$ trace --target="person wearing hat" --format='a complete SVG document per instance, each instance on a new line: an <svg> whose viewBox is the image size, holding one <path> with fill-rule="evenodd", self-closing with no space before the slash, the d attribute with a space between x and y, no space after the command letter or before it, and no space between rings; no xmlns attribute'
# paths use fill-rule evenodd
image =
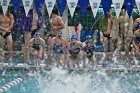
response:
<svg viewBox="0 0 140 93"><path fill-rule="evenodd" d="M56 66L64 66L65 65L65 61L64 58L65 60L66 50L67 42L62 36L62 31L61 30L57 30L57 32L56 36L51 39L49 43L49 47L48 51L49 49L48 53L52 59L52 61L55 67Z"/></svg>
<svg viewBox="0 0 140 93"><path fill-rule="evenodd" d="M89 62L91 61L93 66L91 67L96 68L97 67L96 56L95 58L94 47L94 41L92 36L90 35L86 35L86 40L83 44L84 55L83 56L83 61L84 63L83 64L85 68L88 66L90 66L90 63ZM88 62L86 62L87 60L88 58Z"/></svg>
<svg viewBox="0 0 140 93"><path fill-rule="evenodd" d="M38 63L40 62L43 55L44 51L46 47L46 45L44 39L43 40L40 36L40 34L41 33L37 32L33 35L35 36L30 40L29 45L30 49L30 53L36 57L37 58L36 63L37 66L41 64Z"/></svg>
<svg viewBox="0 0 140 93"><path fill-rule="evenodd" d="M79 66L80 59L81 61L82 59L82 42L78 41L78 39L77 35L73 34L71 37L71 42L68 42L67 46L68 50L67 56L68 62L69 63L67 63L69 67L74 67Z"/></svg>

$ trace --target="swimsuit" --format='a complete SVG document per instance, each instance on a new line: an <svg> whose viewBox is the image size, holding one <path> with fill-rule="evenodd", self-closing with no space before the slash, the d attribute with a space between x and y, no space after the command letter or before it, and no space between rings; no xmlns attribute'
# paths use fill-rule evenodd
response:
<svg viewBox="0 0 140 93"><path fill-rule="evenodd" d="M109 41L111 37L110 38L110 34L104 34L103 32L103 36L107 38Z"/></svg>
<svg viewBox="0 0 140 93"><path fill-rule="evenodd" d="M94 45L90 46L88 46L88 42L86 42L86 47L84 47L84 51L85 51L88 58L91 58L93 55L94 49Z"/></svg>
<svg viewBox="0 0 140 93"><path fill-rule="evenodd" d="M41 44L39 43L35 43L35 39L34 38L34 43L32 44L32 48L34 48L36 50L40 50L41 46Z"/></svg>
<svg viewBox="0 0 140 93"><path fill-rule="evenodd" d="M10 32L6 32L7 33L3 36L5 39L12 33ZM1 37L2 35L2 33L0 33Z"/></svg>
<svg viewBox="0 0 140 93"><path fill-rule="evenodd" d="M75 57L79 54L80 50L80 49L76 44L72 44L71 47L71 49L69 51L70 54Z"/></svg>
<svg viewBox="0 0 140 93"><path fill-rule="evenodd" d="M62 44L58 45L54 44L53 49L54 53L61 53L59 54L63 53L63 51Z"/></svg>

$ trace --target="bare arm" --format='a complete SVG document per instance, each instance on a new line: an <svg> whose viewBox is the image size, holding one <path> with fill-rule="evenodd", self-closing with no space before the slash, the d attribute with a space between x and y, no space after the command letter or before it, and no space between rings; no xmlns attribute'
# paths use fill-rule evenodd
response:
<svg viewBox="0 0 140 93"><path fill-rule="evenodd" d="M51 23L51 30L53 31L65 28L64 22L63 21L61 17L59 16L57 16L55 20L56 23L57 21L57 25L53 25L55 24Z"/></svg>
<svg viewBox="0 0 140 93"><path fill-rule="evenodd" d="M132 15L129 20L129 30L132 31L133 29L133 22Z"/></svg>
<svg viewBox="0 0 140 93"><path fill-rule="evenodd" d="M136 30L134 33L134 48L138 50L139 50L138 44L137 44L135 40L136 40L137 32Z"/></svg>
<svg viewBox="0 0 140 93"><path fill-rule="evenodd" d="M43 48L45 49L46 45L44 39L41 38L41 43Z"/></svg>
<svg viewBox="0 0 140 93"><path fill-rule="evenodd" d="M137 23L139 19L138 17L134 22L133 26L135 27L133 28L137 27Z"/></svg>
<svg viewBox="0 0 140 93"><path fill-rule="evenodd" d="M4 27L0 26L0 32L1 32L5 31L6 29ZM4 31L2 31L2 30L3 30Z"/></svg>
<svg viewBox="0 0 140 93"><path fill-rule="evenodd" d="M13 28L14 21L14 18L12 14L10 14L10 24L8 28L7 27L7 32L10 31L11 33L11 29Z"/></svg>
<svg viewBox="0 0 140 93"><path fill-rule="evenodd" d="M48 43L49 47L49 51L52 50L55 40L55 37L53 37Z"/></svg>
<svg viewBox="0 0 140 93"><path fill-rule="evenodd" d="M59 25L58 29L64 29L65 27L64 22L61 17L59 17L57 18Z"/></svg>
<svg viewBox="0 0 140 93"><path fill-rule="evenodd" d="M134 47L136 50L140 50L139 49L138 45L135 40L136 38L134 36Z"/></svg>
<svg viewBox="0 0 140 93"><path fill-rule="evenodd" d="M133 27L133 22L132 15L130 18L127 13L126 13L124 17L124 23L125 31L128 31L126 30L131 31L132 31Z"/></svg>
<svg viewBox="0 0 140 93"><path fill-rule="evenodd" d="M100 42L104 43L103 42L103 37L104 37L102 32L100 30Z"/></svg>
<svg viewBox="0 0 140 93"><path fill-rule="evenodd" d="M33 13L33 17L32 26L32 30L38 29L37 28L37 23L38 17L36 12L34 8Z"/></svg>
<svg viewBox="0 0 140 93"><path fill-rule="evenodd" d="M33 37L29 42L29 45L27 46L31 47L33 43L34 39Z"/></svg>
<svg viewBox="0 0 140 93"><path fill-rule="evenodd" d="M13 28L14 20L14 18L12 14L10 14L10 22L8 27L4 27L0 26L0 29L4 31L2 31L0 32L6 31L7 32L11 32L11 28Z"/></svg>

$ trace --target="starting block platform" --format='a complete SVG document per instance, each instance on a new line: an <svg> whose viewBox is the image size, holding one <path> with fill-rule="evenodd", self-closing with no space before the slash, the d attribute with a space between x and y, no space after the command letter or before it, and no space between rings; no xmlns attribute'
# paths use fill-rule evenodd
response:
<svg viewBox="0 0 140 93"><path fill-rule="evenodd" d="M85 70L84 68L72 68L64 67L64 70L73 71L81 71L79 72L83 71L81 72L86 71L102 71L114 73L117 72L126 72L130 73L135 72L140 72L140 66L139 65L137 66L132 66L128 68L122 67L103 67L100 65L99 64L97 68L89 69ZM40 66L29 65L25 66L24 64L18 64L14 66L9 66L6 64L2 65L4 66L0 66L0 72L4 71L2 70L11 71L22 70L23 71L38 70L42 69L48 71L49 71L53 68L52 67L48 67L44 64L40 64Z"/></svg>
<svg viewBox="0 0 140 93"><path fill-rule="evenodd" d="M2 66L0 66L0 72L4 70L8 71L19 70L25 71L36 70L40 69L49 70L47 71L51 70L51 67L46 67L45 64L40 64L40 66L29 65L25 65L20 63L20 64L15 65L11 66L7 64L5 64Z"/></svg>
<svg viewBox="0 0 140 93"><path fill-rule="evenodd" d="M124 68L110 68L112 67L104 69L107 71L105 72L123 72L128 73L126 72L131 73L136 72L140 72L140 67L136 67Z"/></svg>

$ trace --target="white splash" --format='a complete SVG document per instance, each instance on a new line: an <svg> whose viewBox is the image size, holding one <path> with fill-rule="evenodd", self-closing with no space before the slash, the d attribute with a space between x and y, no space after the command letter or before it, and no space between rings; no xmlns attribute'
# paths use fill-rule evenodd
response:
<svg viewBox="0 0 140 93"><path fill-rule="evenodd" d="M53 68L52 71L48 72L50 71L43 72L46 74L43 76L39 74L37 80L39 84L38 88L40 89L39 93L103 93L101 92L108 93L133 93L134 89L140 89L140 87L138 87L140 83L140 82L135 81L131 82L133 79L137 79L140 75L139 74L134 76L133 75L129 75L129 76L124 73L120 74L113 74L115 73L109 74L104 71L106 70L102 70L94 72L87 72L79 73L72 71L74 72L69 73L69 71L64 70L61 68ZM132 85L134 82L135 86L133 88Z"/></svg>

